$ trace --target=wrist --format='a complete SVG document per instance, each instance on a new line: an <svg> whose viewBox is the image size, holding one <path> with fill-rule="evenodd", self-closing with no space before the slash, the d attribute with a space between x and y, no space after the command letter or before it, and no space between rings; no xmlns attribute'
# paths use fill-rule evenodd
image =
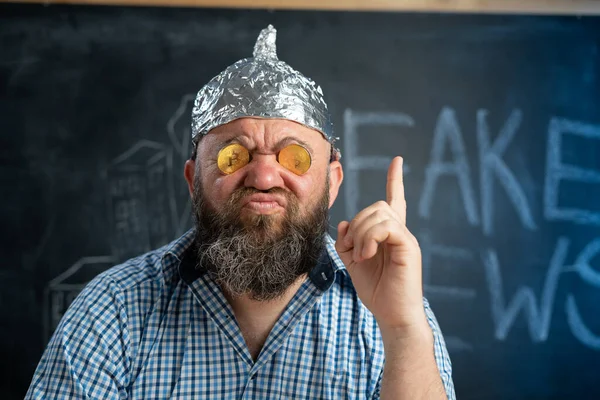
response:
<svg viewBox="0 0 600 400"><path fill-rule="evenodd" d="M410 322L399 325L387 325L378 321L378 324L382 337L385 346L409 345L413 346L416 344L433 344L433 334L424 312L422 312L420 316L415 316Z"/></svg>

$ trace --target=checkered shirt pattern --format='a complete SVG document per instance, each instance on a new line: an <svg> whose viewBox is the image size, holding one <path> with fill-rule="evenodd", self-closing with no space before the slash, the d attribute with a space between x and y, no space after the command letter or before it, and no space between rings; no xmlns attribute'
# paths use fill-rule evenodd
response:
<svg viewBox="0 0 600 400"><path fill-rule="evenodd" d="M210 278L185 262L194 239L193 229L170 244L105 271L88 284L67 310L40 361L25 399L317 399L378 399L384 365L383 343L375 319L358 298L343 264L335 250L332 237L326 236L327 252L295 295L273 328L257 360L253 361L230 307L219 288ZM442 334L426 299L423 305L433 333L435 357L448 398L455 400L450 361Z"/></svg>

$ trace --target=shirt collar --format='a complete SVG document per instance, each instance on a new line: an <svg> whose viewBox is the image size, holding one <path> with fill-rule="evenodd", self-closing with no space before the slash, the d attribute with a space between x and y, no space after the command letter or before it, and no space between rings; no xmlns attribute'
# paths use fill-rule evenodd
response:
<svg viewBox="0 0 600 400"><path fill-rule="evenodd" d="M172 278L173 270L170 268L165 268L165 265L174 264L178 266L179 275L186 283L190 284L203 275L206 271L197 267L196 256L196 247L194 244L195 230L191 229L179 239L171 244L167 249L163 258L163 272L167 281ZM335 249L335 243L329 234L326 234L324 238L325 242L325 250L309 274L309 278L318 289L325 291L330 288L334 281L336 273L340 271L345 274L347 273L344 265ZM179 261L175 263L164 262L169 256Z"/></svg>
<svg viewBox="0 0 600 400"><path fill-rule="evenodd" d="M328 234L326 234L324 240L325 240L326 248L328 254L333 264L332 266L335 273L341 270L344 274L348 274L347 273L345 265L339 256L335 248L335 242L333 238Z"/></svg>
<svg viewBox="0 0 600 400"><path fill-rule="evenodd" d="M177 272L186 253L189 249L194 247L195 229L192 228L179 238L176 240L165 246L163 255L161 259L161 263L162 273L165 283L172 282L177 275Z"/></svg>

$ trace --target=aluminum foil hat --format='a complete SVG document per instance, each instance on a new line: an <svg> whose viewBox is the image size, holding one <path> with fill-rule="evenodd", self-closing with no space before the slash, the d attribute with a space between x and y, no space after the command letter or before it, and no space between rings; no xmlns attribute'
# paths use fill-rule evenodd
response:
<svg viewBox="0 0 600 400"><path fill-rule="evenodd" d="M259 34L254 48L253 57L240 60L230 66L215 77L198 92L192 112L192 141L195 145L200 138L214 128L242 117L279 118L294 121L321 132L326 140L332 144L332 154L340 155L334 144L336 139L333 135L331 119L320 87L284 62L278 59L276 53L276 30L270 25Z"/></svg>

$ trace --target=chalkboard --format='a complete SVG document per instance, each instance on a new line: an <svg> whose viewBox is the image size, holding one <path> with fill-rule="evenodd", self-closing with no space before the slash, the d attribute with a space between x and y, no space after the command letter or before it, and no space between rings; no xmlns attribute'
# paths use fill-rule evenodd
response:
<svg viewBox="0 0 600 400"><path fill-rule="evenodd" d="M2 220L0 299L0 343L4 365L0 390L3 399L22 398L49 336L69 303L91 277L119 261L170 241L191 226L187 189L182 178L182 165L190 154L189 133L191 103L196 91L221 70L238 59L250 56L257 33L271 22L278 30L278 57L320 83L329 103L343 155L345 182L331 215L331 226L385 195L385 169L394 154L405 156L409 227L419 239L423 252L425 289L445 335L454 366L455 385L460 399L600 399L600 240L600 18L327 12L288 12L194 9L19 5L0 5L0 142L2 190L0 209Z"/></svg>

